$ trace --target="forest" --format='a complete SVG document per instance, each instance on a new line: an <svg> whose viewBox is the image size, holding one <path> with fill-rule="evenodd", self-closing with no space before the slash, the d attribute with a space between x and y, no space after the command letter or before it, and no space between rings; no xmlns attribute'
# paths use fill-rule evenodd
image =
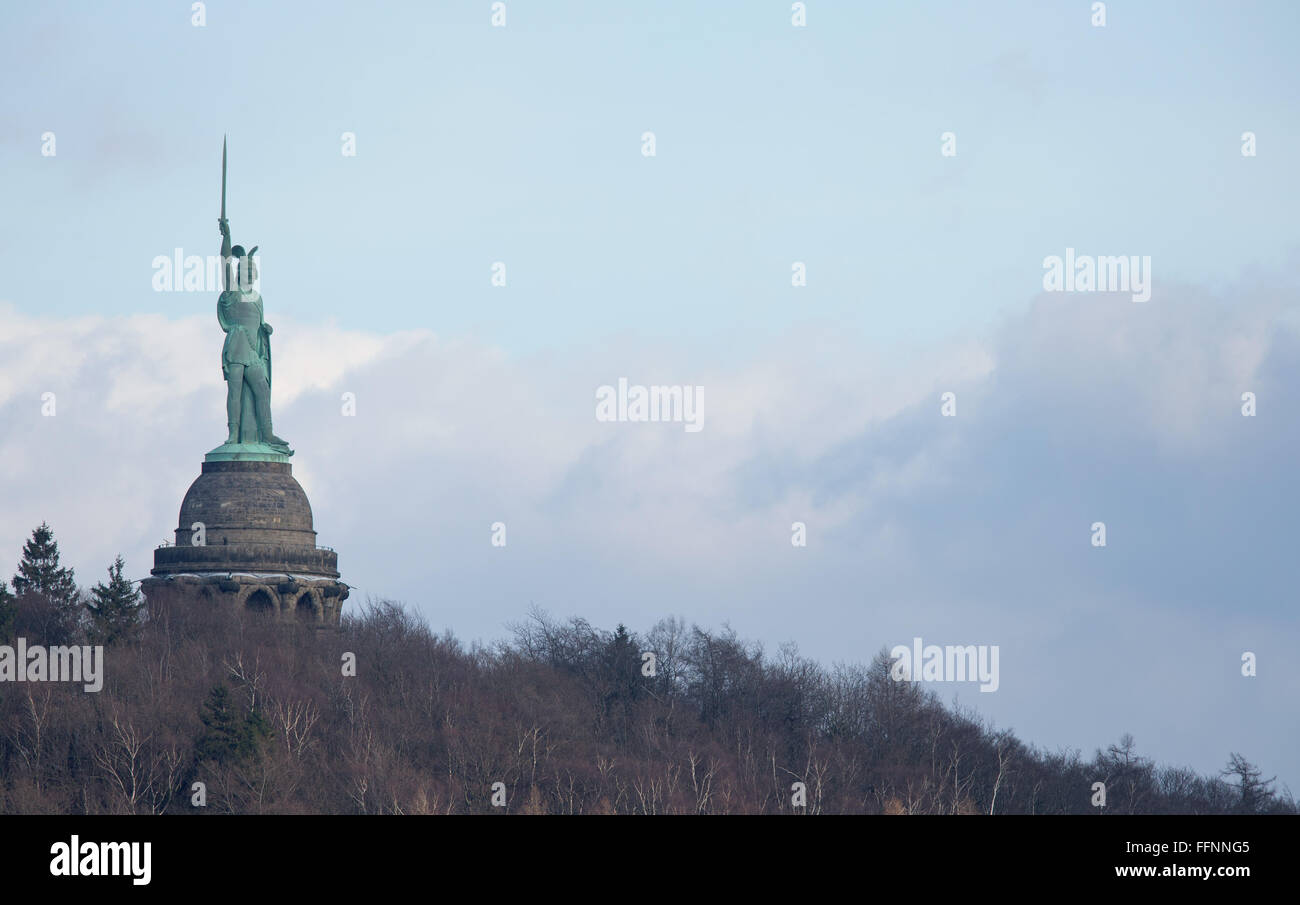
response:
<svg viewBox="0 0 1300 905"><path fill-rule="evenodd" d="M0 813L49 814L267 813L398 814L1295 814L1297 801L1239 752L1226 751L1223 770L1209 776L1142 758L1129 734L1091 753L1042 750L941 699L921 683L893 681L884 650L868 664L821 666L787 645L772 653L726 629L714 632L668 617L641 633L530 611L503 642L466 646L394 601L349 602L340 629L312 628L258 613L179 606L151 613L118 558L104 581L85 591L60 561L53 532L42 524L26 544L11 589L0 582L0 644L104 646L102 689L96 693L70 682L0 682Z"/></svg>

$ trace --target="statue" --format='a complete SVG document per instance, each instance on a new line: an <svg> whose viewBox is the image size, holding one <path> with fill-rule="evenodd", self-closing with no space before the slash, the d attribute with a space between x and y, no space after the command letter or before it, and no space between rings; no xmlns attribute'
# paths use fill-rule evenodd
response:
<svg viewBox="0 0 1300 905"><path fill-rule="evenodd" d="M221 254L222 290L217 303L218 321L226 336L222 351L222 371L227 384L227 416L228 436L223 451L228 447L262 444L278 454L288 456L293 454L287 443L273 433L270 412L271 380L272 376L270 338L273 328L263 320L263 304L260 294L252 288L257 275L254 257L257 246L246 252L242 246L231 246L229 225L225 208L226 184L226 146L223 138L222 189L221 213L218 222L222 238Z"/></svg>

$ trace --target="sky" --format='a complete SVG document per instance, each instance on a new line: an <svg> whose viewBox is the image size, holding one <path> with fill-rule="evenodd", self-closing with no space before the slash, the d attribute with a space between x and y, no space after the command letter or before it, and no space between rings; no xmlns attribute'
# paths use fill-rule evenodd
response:
<svg viewBox="0 0 1300 905"><path fill-rule="evenodd" d="M221 137L229 141L228 211L235 243L260 246L266 319L276 327L273 413L314 509L319 542L335 548L354 596L399 599L465 640L501 638L531 607L644 630L668 614L830 662L862 662L900 642L1000 645L1001 687L935 686L1032 743L1091 751L1131 732L1145 757L1216 773L1237 750L1300 792L1293 545L1300 407L1300 244L1297 240L1297 7L1289 3L1109 3L1100 28L1089 3L810 3L800 28L787 2L622 4L507 0L505 27L493 27L491 2L265 5L208 2L201 27L188 5L6 4L0 16L0 317L0 577L35 524L48 520L83 585L100 579L116 552L143 578L205 453L225 438L216 291L156 291L158 257L217 254ZM703 387L703 428L595 420L596 389L626 377L631 384ZM1045 292L1043 259L1067 253L1150 258L1151 300L1134 304L1127 292ZM1258 675L1240 675L1244 651L1258 656ZM807 546L791 545L793 522L807 525ZM506 547L489 543L496 521L507 524Z"/></svg>

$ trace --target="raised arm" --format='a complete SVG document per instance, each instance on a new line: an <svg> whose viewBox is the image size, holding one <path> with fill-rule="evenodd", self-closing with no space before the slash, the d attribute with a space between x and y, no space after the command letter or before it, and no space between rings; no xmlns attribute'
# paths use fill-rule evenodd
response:
<svg viewBox="0 0 1300 905"><path fill-rule="evenodd" d="M221 258L221 269L222 291L230 289L230 280L229 265L232 248L230 238L230 232L228 220L224 218L219 218L219 228L222 235Z"/></svg>

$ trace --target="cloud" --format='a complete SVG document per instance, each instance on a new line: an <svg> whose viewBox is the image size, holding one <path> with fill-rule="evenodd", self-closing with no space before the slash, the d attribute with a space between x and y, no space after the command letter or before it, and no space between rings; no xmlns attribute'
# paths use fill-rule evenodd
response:
<svg viewBox="0 0 1300 905"><path fill-rule="evenodd" d="M706 352L627 336L581 350L514 358L484 343L419 331L384 334L275 320L275 428L297 448L293 470L312 500L320 543L337 548L344 577L365 593L402 599L463 637L496 637L534 601L555 612L644 627L673 612L774 644L789 639L820 660L859 660L918 635L937 643L1001 644L1002 686L994 696L949 689L1030 740L1055 745L1101 746L1130 730L1151 756L1213 771L1236 749L1293 779L1300 733L1285 719L1300 683L1293 652L1299 642L1291 578L1300 351L1293 292L1235 289L1230 302L1186 287L1161 287L1148 304L1108 295L1046 295L998 329L905 358L834 330L802 329L723 365ZM30 527L48 519L84 584L95 580L119 550L136 577L146 574L153 546L173 531L179 504L205 453L225 438L219 333L211 317L39 318L0 309L0 551L14 560ZM687 434L680 424L597 423L595 389L619 379L705 387L704 431ZM1239 657L1247 648L1260 655L1260 677L1240 678ZM1108 547L1090 545L1092 522L1107 522ZM808 525L808 547L789 544L793 521ZM1240 395L1256 392L1259 415L1242 418ZM507 547L490 546L490 525L507 523ZM57 416L41 417L41 393L57 393ZM941 417L940 395L955 392L958 416ZM342 393L355 393L356 417L341 414Z"/></svg>

